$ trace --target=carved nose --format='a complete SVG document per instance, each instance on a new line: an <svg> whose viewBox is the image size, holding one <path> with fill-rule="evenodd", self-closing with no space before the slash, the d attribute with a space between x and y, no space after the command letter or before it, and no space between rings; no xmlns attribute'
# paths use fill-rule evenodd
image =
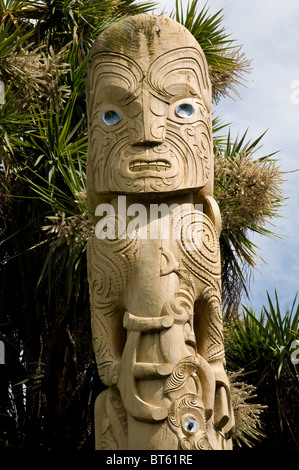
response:
<svg viewBox="0 0 299 470"><path fill-rule="evenodd" d="M156 115L150 111L144 110L141 116L134 120L131 127L130 131L130 140L132 145L145 145L149 146L154 145L158 145L164 142L165 138L165 122L164 118Z"/></svg>
<svg viewBox="0 0 299 470"><path fill-rule="evenodd" d="M164 142L166 133L166 113L165 104L155 97L143 94L143 98L140 113L131 120L129 133L130 135L130 141L131 145L145 145L149 146L154 145L158 145Z"/></svg>

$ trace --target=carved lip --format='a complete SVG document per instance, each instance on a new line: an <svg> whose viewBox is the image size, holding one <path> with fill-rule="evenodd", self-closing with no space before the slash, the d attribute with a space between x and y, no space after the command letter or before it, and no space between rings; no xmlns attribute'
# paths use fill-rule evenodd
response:
<svg viewBox="0 0 299 470"><path fill-rule="evenodd" d="M169 161L160 159L160 160L153 161L149 160L136 160L132 161L129 165L129 170L134 173L145 171L164 172L168 171L171 167L171 163Z"/></svg>

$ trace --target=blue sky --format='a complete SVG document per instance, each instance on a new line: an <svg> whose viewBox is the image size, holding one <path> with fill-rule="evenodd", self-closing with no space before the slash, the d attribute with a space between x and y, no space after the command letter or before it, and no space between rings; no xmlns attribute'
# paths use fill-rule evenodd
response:
<svg viewBox="0 0 299 470"><path fill-rule="evenodd" d="M257 156L279 151L277 157L282 171L289 172L299 168L299 0L249 0L210 0L208 3L211 14L223 9L224 19L223 24L230 35L241 45L248 59L252 59L252 72L247 77L246 87L240 86L238 90L242 99L233 100L229 98L222 100L214 110L224 123L231 123L231 135L242 135L248 127L248 138L253 140L268 130L262 142L263 146ZM287 181L283 184L284 196L288 198L281 212L281 218L275 220L275 227L271 226L267 227L284 237L278 241L258 236L250 237L260 248L259 253L267 263L259 265L259 271L255 271L250 290L250 300L244 300L245 305L259 309L263 304L267 304L267 290L273 298L276 288L282 308L290 307L299 288L299 172L285 173ZM156 13L160 13L164 7L169 14L175 5L175 0L165 0L160 2Z"/></svg>

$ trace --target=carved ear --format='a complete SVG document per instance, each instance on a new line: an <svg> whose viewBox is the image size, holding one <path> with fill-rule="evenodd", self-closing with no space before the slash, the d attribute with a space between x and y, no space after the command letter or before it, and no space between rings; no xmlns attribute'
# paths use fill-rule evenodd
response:
<svg viewBox="0 0 299 470"><path fill-rule="evenodd" d="M222 228L222 224L221 215L218 203L217 202L214 198L214 197L210 195L204 196L199 192L195 197L195 203L198 204L202 204L203 206L203 211L211 221L215 227L218 235L218 237L220 237Z"/></svg>
<svg viewBox="0 0 299 470"><path fill-rule="evenodd" d="M219 237L220 237L222 226L221 215L220 210L218 204L215 199L211 196L206 196L203 201L204 211L213 223L215 227Z"/></svg>

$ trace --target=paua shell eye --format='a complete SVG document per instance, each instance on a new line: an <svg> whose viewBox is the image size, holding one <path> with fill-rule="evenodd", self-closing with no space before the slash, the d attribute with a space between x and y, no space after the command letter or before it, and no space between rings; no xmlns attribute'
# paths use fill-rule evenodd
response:
<svg viewBox="0 0 299 470"><path fill-rule="evenodd" d="M187 432L192 433L196 432L199 426L199 425L196 419L190 416L184 420L183 425L184 428Z"/></svg>
<svg viewBox="0 0 299 470"><path fill-rule="evenodd" d="M109 110L105 112L102 117L104 123L109 126L113 126L117 124L121 121L121 117L119 113L115 110Z"/></svg>
<svg viewBox="0 0 299 470"><path fill-rule="evenodd" d="M183 103L178 106L177 105L176 112L177 116L181 117L182 118L187 118L192 117L195 111L194 107L190 104L186 103Z"/></svg>

